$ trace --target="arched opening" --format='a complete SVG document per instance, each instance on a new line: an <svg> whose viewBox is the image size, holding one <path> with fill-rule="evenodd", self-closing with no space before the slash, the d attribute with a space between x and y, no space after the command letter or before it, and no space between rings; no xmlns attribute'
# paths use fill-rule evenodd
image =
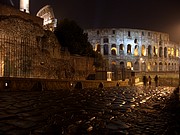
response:
<svg viewBox="0 0 180 135"><path fill-rule="evenodd" d="M117 51L116 44L112 44L111 49L111 53L112 55L116 55L117 53Z"/></svg>
<svg viewBox="0 0 180 135"><path fill-rule="evenodd" d="M131 54L131 45L129 43L127 46L127 54Z"/></svg>
<svg viewBox="0 0 180 135"><path fill-rule="evenodd" d="M157 57L158 50L156 46L154 46L153 51L154 58L155 57Z"/></svg>
<svg viewBox="0 0 180 135"><path fill-rule="evenodd" d="M108 45L106 43L104 46L104 55L108 55L109 51L108 50Z"/></svg>
<svg viewBox="0 0 180 135"><path fill-rule="evenodd" d="M168 70L167 63L165 61L164 67L164 71L167 71Z"/></svg>
<svg viewBox="0 0 180 135"><path fill-rule="evenodd" d="M141 69L144 73L146 70L146 63L144 62L143 61L141 65Z"/></svg>
<svg viewBox="0 0 180 135"><path fill-rule="evenodd" d="M152 49L151 45L149 45L148 48L148 58L152 58L152 53L151 55Z"/></svg>
<svg viewBox="0 0 180 135"><path fill-rule="evenodd" d="M171 65L172 64L168 63L168 71L171 71Z"/></svg>
<svg viewBox="0 0 180 135"><path fill-rule="evenodd" d="M162 47L159 47L159 57L162 57Z"/></svg>
<svg viewBox="0 0 180 135"><path fill-rule="evenodd" d="M163 65L161 61L159 64L159 71L163 71Z"/></svg>
<svg viewBox="0 0 180 135"><path fill-rule="evenodd" d="M157 71L157 63L155 61L153 64L153 71Z"/></svg>
<svg viewBox="0 0 180 135"><path fill-rule="evenodd" d="M120 44L119 48L119 52L120 54L124 54L124 45L122 44Z"/></svg>
<svg viewBox="0 0 180 135"><path fill-rule="evenodd" d="M111 48L111 54L115 56L116 54L116 49L115 48Z"/></svg>
<svg viewBox="0 0 180 135"><path fill-rule="evenodd" d="M131 71L132 63L133 62L127 62L127 69L130 69Z"/></svg>
<svg viewBox="0 0 180 135"><path fill-rule="evenodd" d="M175 56L174 49L175 48L171 48L171 56L174 57Z"/></svg>
<svg viewBox="0 0 180 135"><path fill-rule="evenodd" d="M134 69L135 71L139 71L139 62L137 60L134 64Z"/></svg>
<svg viewBox="0 0 180 135"><path fill-rule="evenodd" d="M165 47L164 50L164 57L167 58L167 47Z"/></svg>
<svg viewBox="0 0 180 135"><path fill-rule="evenodd" d="M148 66L148 71L151 71L151 63L149 61Z"/></svg>
<svg viewBox="0 0 180 135"><path fill-rule="evenodd" d="M138 56L139 54L138 55L139 46L137 45L135 45L134 52L134 56Z"/></svg>
<svg viewBox="0 0 180 135"><path fill-rule="evenodd" d="M134 41L135 44L138 44L138 40L136 38Z"/></svg>
<svg viewBox="0 0 180 135"><path fill-rule="evenodd" d="M176 51L176 57L179 57L179 52L177 48Z"/></svg>
<svg viewBox="0 0 180 135"><path fill-rule="evenodd" d="M119 47L120 51L124 51L124 45L122 44L120 44L120 49Z"/></svg>
<svg viewBox="0 0 180 135"><path fill-rule="evenodd" d="M171 55L171 48L168 48L168 56L170 59Z"/></svg>
<svg viewBox="0 0 180 135"><path fill-rule="evenodd" d="M146 56L146 50L145 45L142 45L141 52L141 56Z"/></svg>
<svg viewBox="0 0 180 135"><path fill-rule="evenodd" d="M124 68L125 66L124 62L120 62L120 69Z"/></svg>

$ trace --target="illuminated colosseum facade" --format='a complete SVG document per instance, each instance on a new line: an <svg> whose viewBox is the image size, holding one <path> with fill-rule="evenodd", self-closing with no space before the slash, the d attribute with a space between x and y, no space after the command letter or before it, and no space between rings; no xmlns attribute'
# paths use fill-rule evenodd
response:
<svg viewBox="0 0 180 135"><path fill-rule="evenodd" d="M138 74L154 74L175 73L179 71L179 44L170 41L169 35L165 33L147 30L122 28L116 29L110 28L108 29L88 29L84 31L88 34L89 41L93 46L94 50L102 54L107 61L106 67L107 68L103 70L109 71L113 73L113 79L122 79L123 69L127 72L129 71Z"/></svg>

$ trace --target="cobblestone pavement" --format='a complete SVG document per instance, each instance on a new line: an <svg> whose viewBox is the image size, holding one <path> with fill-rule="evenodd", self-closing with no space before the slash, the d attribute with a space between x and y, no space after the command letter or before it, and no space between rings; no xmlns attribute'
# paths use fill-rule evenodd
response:
<svg viewBox="0 0 180 135"><path fill-rule="evenodd" d="M170 98L175 88L173 87L157 87L145 88L142 86L137 87L119 87L104 89L95 89L77 90L69 91L65 90L57 91L30 92L25 91L17 92L1 92L0 97L0 134L5 135L59 135L63 134L68 135L130 135L144 135L155 134L159 135L168 134L178 134L180 127L175 120L176 116L175 114L167 108L176 102L170 102ZM175 122L177 126L172 126Z"/></svg>

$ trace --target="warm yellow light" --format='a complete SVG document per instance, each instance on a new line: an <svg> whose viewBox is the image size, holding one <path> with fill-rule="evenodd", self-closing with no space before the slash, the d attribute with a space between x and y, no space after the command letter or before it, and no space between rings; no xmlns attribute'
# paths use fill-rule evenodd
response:
<svg viewBox="0 0 180 135"><path fill-rule="evenodd" d="M179 52L177 48L176 51L176 57L179 57Z"/></svg>
<svg viewBox="0 0 180 135"><path fill-rule="evenodd" d="M174 48L172 48L171 51L171 55L174 56Z"/></svg>
<svg viewBox="0 0 180 135"><path fill-rule="evenodd" d="M171 54L171 48L168 48L168 56L172 55Z"/></svg>
<svg viewBox="0 0 180 135"><path fill-rule="evenodd" d="M149 72L151 69L151 65L152 64L148 63L148 68Z"/></svg>
<svg viewBox="0 0 180 135"><path fill-rule="evenodd" d="M130 69L131 69L132 65L131 62L127 62L127 68Z"/></svg>
<svg viewBox="0 0 180 135"><path fill-rule="evenodd" d="M146 56L146 50L145 45L142 45L141 54L142 56Z"/></svg>
<svg viewBox="0 0 180 135"><path fill-rule="evenodd" d="M113 47L112 46L111 50L115 50L117 53L117 48Z"/></svg>
<svg viewBox="0 0 180 135"><path fill-rule="evenodd" d="M138 56L138 49L137 47L134 51L134 56Z"/></svg>

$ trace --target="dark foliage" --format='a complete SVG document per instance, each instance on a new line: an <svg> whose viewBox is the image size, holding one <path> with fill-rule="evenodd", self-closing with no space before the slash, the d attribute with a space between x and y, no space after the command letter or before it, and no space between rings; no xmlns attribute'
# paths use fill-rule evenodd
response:
<svg viewBox="0 0 180 135"><path fill-rule="evenodd" d="M93 57L95 60L94 64L96 67L100 67L102 64L102 56L96 52L94 51L92 46L88 41L88 35L85 33L84 33L83 29L79 27L75 21L67 20L69 19L65 19L60 21L55 31L55 34L58 39L58 40L62 47L66 47L71 54L77 54L83 56Z"/></svg>
<svg viewBox="0 0 180 135"><path fill-rule="evenodd" d="M77 54L85 56L88 55L88 56L92 56L94 52L93 53L93 49L91 45L88 41L88 39L87 34L84 33L82 28L79 27L76 23L76 22L68 20L69 19L65 19L61 21L60 21L56 30L55 29L55 34L57 37L60 43L63 47L67 47L70 53L73 54Z"/></svg>

